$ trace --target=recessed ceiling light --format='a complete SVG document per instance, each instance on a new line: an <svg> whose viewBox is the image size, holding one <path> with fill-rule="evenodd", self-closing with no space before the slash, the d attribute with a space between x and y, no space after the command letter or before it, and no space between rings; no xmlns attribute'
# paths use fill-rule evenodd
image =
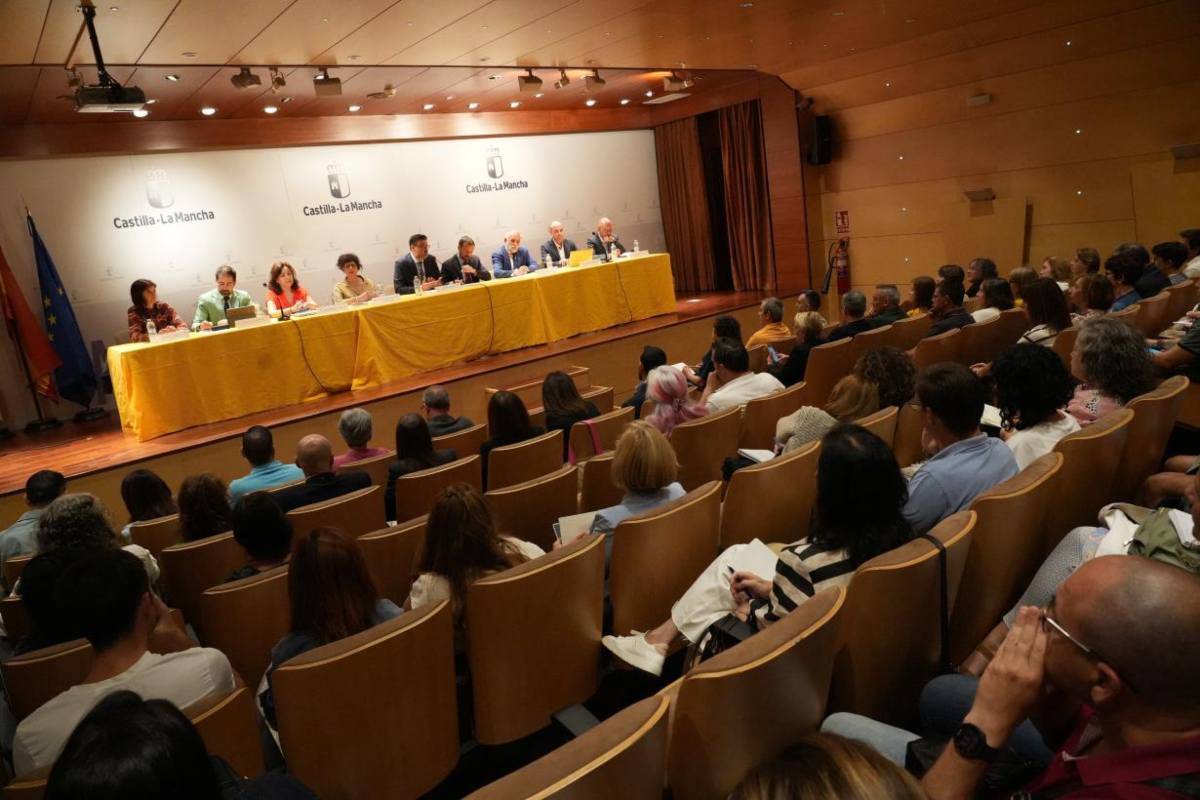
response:
<svg viewBox="0 0 1200 800"><path fill-rule="evenodd" d="M112 12L117 12L120 10L119 6L109 6L109 11Z"/></svg>
<svg viewBox="0 0 1200 800"><path fill-rule="evenodd" d="M274 114L278 112L278 107L273 105L268 105L263 108L264 113L270 114Z"/></svg>
<svg viewBox="0 0 1200 800"><path fill-rule="evenodd" d="M589 107L595 106L597 100L590 98L589 99L585 101L585 105Z"/></svg>
<svg viewBox="0 0 1200 800"><path fill-rule="evenodd" d="M180 54L186 58L195 58L197 54L195 51L185 51Z"/></svg>
<svg viewBox="0 0 1200 800"><path fill-rule="evenodd" d="M477 102L472 102L468 103L468 109L470 110L474 110L479 108L480 104Z"/></svg>
<svg viewBox="0 0 1200 800"><path fill-rule="evenodd" d="M1073 132L1077 135L1081 135L1083 131L1079 128L1078 128Z"/></svg>
<svg viewBox="0 0 1200 800"><path fill-rule="evenodd" d="M149 105L157 103L159 101L156 99L148 99L145 101L146 105Z"/></svg>
<svg viewBox="0 0 1200 800"><path fill-rule="evenodd" d="M534 95L535 99L544 97L544 92L539 92Z"/></svg>
<svg viewBox="0 0 1200 800"><path fill-rule="evenodd" d="M648 90L644 93L646 97L652 97L654 96L654 92L652 90Z"/></svg>
<svg viewBox="0 0 1200 800"><path fill-rule="evenodd" d="M620 105L628 105L630 101L628 98L622 98L620 101Z"/></svg>
<svg viewBox="0 0 1200 800"><path fill-rule="evenodd" d="M205 106L200 109L200 113L205 116L211 116L215 114L217 110L215 107Z"/></svg>
<svg viewBox="0 0 1200 800"><path fill-rule="evenodd" d="M885 82L885 88L890 88L891 84L890 82Z"/></svg>
<svg viewBox="0 0 1200 800"><path fill-rule="evenodd" d="M898 155L898 160L904 160L904 155L900 154L902 155Z"/></svg>
<svg viewBox="0 0 1200 800"><path fill-rule="evenodd" d="M446 101L451 101L455 99L455 95L448 95L445 97Z"/></svg>
<svg viewBox="0 0 1200 800"><path fill-rule="evenodd" d="M521 105L520 101L512 101L508 104L511 109L515 109L519 107Z"/></svg>
<svg viewBox="0 0 1200 800"><path fill-rule="evenodd" d="M483 25L482 27L481 25L481 30L485 30L484 31L488 30L488 26L487 25Z"/></svg>
<svg viewBox="0 0 1200 800"><path fill-rule="evenodd" d="M908 211L907 207L901 207L901 212L906 212Z"/></svg>
<svg viewBox="0 0 1200 800"><path fill-rule="evenodd" d="M1067 40L1065 44L1068 47L1072 46L1072 42L1071 40Z"/></svg>
<svg viewBox="0 0 1200 800"><path fill-rule="evenodd" d="M1081 190L1076 190L1076 192L1075 192L1077 196L1083 196L1084 192Z"/></svg>
<svg viewBox="0 0 1200 800"><path fill-rule="evenodd" d="M754 4L752 2L747 1L739 3L739 7L745 9L752 8Z"/></svg>
<svg viewBox="0 0 1200 800"><path fill-rule="evenodd" d="M411 27L415 24L414 23L413 21L408 21L406 24L406 26Z"/></svg>
<svg viewBox="0 0 1200 800"><path fill-rule="evenodd" d="M489 80L495 81L503 78L504 77L500 74L491 74L493 75L489 75Z"/></svg>
<svg viewBox="0 0 1200 800"><path fill-rule="evenodd" d="M181 80L180 75L171 73L173 74L168 74L164 76L165 79L172 82L177 82Z"/></svg>
<svg viewBox="0 0 1200 800"><path fill-rule="evenodd" d="M353 105L348 106L348 112L355 113L361 110L361 105L355 104L351 104Z"/></svg>
<svg viewBox="0 0 1200 800"><path fill-rule="evenodd" d="M327 17L324 17L321 19L322 23L326 23L329 21Z"/></svg>
<svg viewBox="0 0 1200 800"><path fill-rule="evenodd" d="M843 11L833 11L831 16L838 17L845 16L845 12Z"/></svg>
<svg viewBox="0 0 1200 800"><path fill-rule="evenodd" d="M423 106L423 110L428 111L433 110L435 106L433 103L425 103Z"/></svg>
<svg viewBox="0 0 1200 800"><path fill-rule="evenodd" d="M143 118L148 116L150 112L144 108L136 109L132 111L132 116L139 118Z"/></svg>
<svg viewBox="0 0 1200 800"><path fill-rule="evenodd" d="M916 23L917 19L916 18L908 17L910 18L905 18L904 22L908 24Z"/></svg>

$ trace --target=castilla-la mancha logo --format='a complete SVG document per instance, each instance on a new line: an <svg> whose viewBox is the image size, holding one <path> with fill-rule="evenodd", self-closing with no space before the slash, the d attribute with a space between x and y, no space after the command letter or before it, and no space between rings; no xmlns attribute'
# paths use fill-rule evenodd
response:
<svg viewBox="0 0 1200 800"><path fill-rule="evenodd" d="M174 203L174 199L169 180L165 169L147 170L146 191L147 200L152 207L162 209L171 207Z"/></svg>
<svg viewBox="0 0 1200 800"><path fill-rule="evenodd" d="M334 163L327 166L328 174L329 189L332 197L340 199L345 198L350 196L350 187L348 177L343 165Z"/></svg>
<svg viewBox="0 0 1200 800"><path fill-rule="evenodd" d="M497 147L489 147L487 151L487 157L486 161L488 174L491 178L496 179L501 178L504 173L502 157Z"/></svg>

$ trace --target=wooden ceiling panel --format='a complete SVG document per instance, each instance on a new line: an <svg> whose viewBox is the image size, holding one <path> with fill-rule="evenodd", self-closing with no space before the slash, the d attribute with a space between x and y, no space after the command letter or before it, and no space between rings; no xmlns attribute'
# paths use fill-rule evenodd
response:
<svg viewBox="0 0 1200 800"><path fill-rule="evenodd" d="M434 36L428 37L386 59L386 64L447 64L464 55L504 36L514 30L570 5L570 0L494 0L481 8L445 27Z"/></svg>
<svg viewBox="0 0 1200 800"><path fill-rule="evenodd" d="M130 77L130 83L142 89L148 100L154 101L149 107L151 120L190 118L197 117L199 106L191 104L188 100L218 73L218 67L138 67ZM179 78L175 81L166 80L167 74Z"/></svg>
<svg viewBox="0 0 1200 800"><path fill-rule="evenodd" d="M398 5L397 0L339 0L335 7L327 0L297 0L259 35L237 54L234 59L237 63L256 64L296 64L308 62L364 25L374 25L374 19L391 6Z"/></svg>
<svg viewBox="0 0 1200 800"><path fill-rule="evenodd" d="M294 0L185 0L181 0L138 62L150 64L185 64L192 59L198 64L226 64L248 43L252 41L286 9ZM183 56L184 51L196 54L190 59ZM329 10L333 13L335 6L331 1Z"/></svg>
<svg viewBox="0 0 1200 800"><path fill-rule="evenodd" d="M35 61L38 39L40 35L49 5L49 0L6 0L0 8L0 64L29 64Z"/></svg>
<svg viewBox="0 0 1200 800"><path fill-rule="evenodd" d="M343 95L316 97L312 89L309 70L297 71L294 84L290 76L287 88L283 95L294 97L290 103L277 103L280 116L324 116L345 114L350 104L360 105L365 113L386 101L367 100L366 94L383 90L386 84L392 84L400 94L406 84L427 69L419 67L373 67L350 74L349 70L339 69L331 72L343 79ZM261 108L245 108L241 115L250 116L261 114ZM267 104L264 97L262 105Z"/></svg>
<svg viewBox="0 0 1200 800"><path fill-rule="evenodd" d="M0 124L20 124L24 121L36 87L41 69L37 67L15 67L0 71Z"/></svg>
<svg viewBox="0 0 1200 800"><path fill-rule="evenodd" d="M177 4L178 0L111 0L96 3L95 25L105 61L114 64L135 64ZM36 56L38 63L64 63L72 56L71 47L84 22L79 6L79 0L53 0L41 34ZM85 32L72 55L81 63L95 63L88 37Z"/></svg>
<svg viewBox="0 0 1200 800"><path fill-rule="evenodd" d="M362 63L381 64L394 55L431 36L439 36L443 28L468 15L487 4L491 0L403 0L342 40L333 45L313 59L315 63L330 64Z"/></svg>

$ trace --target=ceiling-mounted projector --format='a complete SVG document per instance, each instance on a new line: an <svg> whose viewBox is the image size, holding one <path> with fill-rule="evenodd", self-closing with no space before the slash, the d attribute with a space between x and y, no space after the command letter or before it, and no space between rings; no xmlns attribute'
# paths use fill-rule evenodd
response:
<svg viewBox="0 0 1200 800"><path fill-rule="evenodd" d="M146 99L143 91L137 87L123 87L118 84L108 86L80 86L75 93L75 111L85 113L106 113L131 112L143 108Z"/></svg>

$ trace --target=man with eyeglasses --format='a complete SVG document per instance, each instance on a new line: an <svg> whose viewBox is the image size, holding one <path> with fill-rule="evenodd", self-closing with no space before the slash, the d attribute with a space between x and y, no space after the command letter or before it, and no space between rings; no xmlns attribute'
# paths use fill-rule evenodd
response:
<svg viewBox="0 0 1200 800"><path fill-rule="evenodd" d="M1045 610L1030 606L1020 608L1015 623L966 702L966 712L956 727L944 726L951 740L922 779L922 786L932 800L972 797L1002 748L1021 752L1022 728L1035 726L1053 753L1043 771L1014 796L1038 800L1065 798L1161 798L1200 797L1200 653L1194 638L1200 627L1200 579L1184 569L1140 556L1104 556L1085 563L1060 586L1057 594ZM864 741L899 763L904 763L907 746L917 735L851 714L834 714L821 729ZM956 674L935 679L922 694L922 715L928 722L952 716L950 710L926 708L937 700L939 682L971 680Z"/></svg>

